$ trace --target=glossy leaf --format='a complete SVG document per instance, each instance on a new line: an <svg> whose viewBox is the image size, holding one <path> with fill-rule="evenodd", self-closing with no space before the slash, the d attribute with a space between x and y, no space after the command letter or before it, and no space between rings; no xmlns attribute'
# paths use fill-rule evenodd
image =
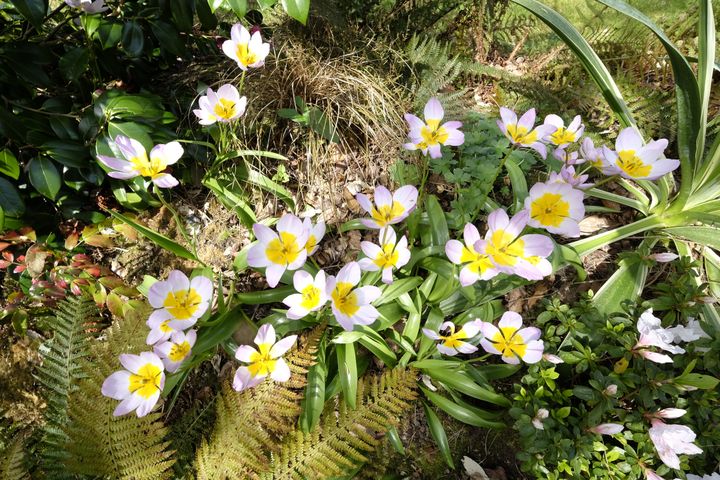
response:
<svg viewBox="0 0 720 480"><path fill-rule="evenodd" d="M37 28L40 29L42 25L42 22L47 13L48 7L48 0L9 0L21 14L24 17Z"/></svg>
<svg viewBox="0 0 720 480"><path fill-rule="evenodd" d="M226 0L229 6L238 18L242 19L246 15L248 7L247 0Z"/></svg>
<svg viewBox="0 0 720 480"><path fill-rule="evenodd" d="M426 198L426 207L431 229L432 244L435 246L443 246L449 241L449 233L444 211L440 205L438 200L435 196L431 195Z"/></svg>
<svg viewBox="0 0 720 480"><path fill-rule="evenodd" d="M431 434L442 454L446 462L450 468L455 469L454 464L448 441L447 435L443 426L442 423L433 409L425 402L423 402L423 406L425 414Z"/></svg>
<svg viewBox="0 0 720 480"><path fill-rule="evenodd" d="M358 375L355 348L352 342L347 344L341 344L336 346L339 379L343 396L345 402L350 408L355 409L356 405Z"/></svg>
<svg viewBox="0 0 720 480"><path fill-rule="evenodd" d="M284 9L288 14L288 15L302 23L304 25L306 24L309 11L310 4L310 0L282 0L282 5Z"/></svg>
<svg viewBox="0 0 720 480"><path fill-rule="evenodd" d="M140 224L120 213L112 210L108 210L109 214L127 224L144 236L155 243L162 248L178 256L179 257L199 262L199 259L191 252L181 245L167 237L147 227Z"/></svg>
<svg viewBox="0 0 720 480"><path fill-rule="evenodd" d="M501 395L475 383L472 378L462 371L457 371L445 369L432 368L425 370L432 378L444 383L454 389L479 400L505 407L509 407L511 404L509 400Z"/></svg>
<svg viewBox="0 0 720 480"><path fill-rule="evenodd" d="M17 180L19 178L20 170L19 163L16 158L12 151L8 149L4 149L0 151L0 173L8 176L13 179Z"/></svg>
<svg viewBox="0 0 720 480"><path fill-rule="evenodd" d="M4 178L0 177L0 207L3 211L3 216L19 217L23 215L25 211L25 205L16 187L10 182Z"/></svg>
<svg viewBox="0 0 720 480"><path fill-rule="evenodd" d="M307 433L315 429L319 422L325 403L325 389L328 371L326 363L326 345L327 337L324 333L319 344L315 363L308 369L307 380L304 397L301 404L301 411L299 421L302 431Z"/></svg>
<svg viewBox="0 0 720 480"><path fill-rule="evenodd" d="M59 192L62 185L61 175L52 160L41 156L32 159L28 164L28 174L30 182L36 190L49 199L54 200Z"/></svg>
<svg viewBox="0 0 720 480"><path fill-rule="evenodd" d="M129 20L123 26L121 41L123 50L131 57L138 57L143 53L144 41L144 32L138 23L133 20Z"/></svg>
<svg viewBox="0 0 720 480"><path fill-rule="evenodd" d="M610 314L622 311L621 306L622 302L626 300L633 300L637 299L644 288L648 272L648 266L643 262L638 261L630 262L626 259L619 262L619 267L615 272L602 286L595 295L592 300L593 305L603 314Z"/></svg>
<svg viewBox="0 0 720 480"><path fill-rule="evenodd" d="M434 404L454 418L466 424L484 428L506 428L505 422L491 421L481 417L473 410L457 403L450 399L423 387L420 387L427 398Z"/></svg>
<svg viewBox="0 0 720 480"><path fill-rule="evenodd" d="M66 80L71 81L77 80L84 72L89 64L90 54L88 47L76 47L63 55L58 62L60 72Z"/></svg>
<svg viewBox="0 0 720 480"><path fill-rule="evenodd" d="M402 295L414 289L422 283L422 277L409 277L404 279L395 280L392 284L382 287L382 296L373 304L376 306L384 305L393 301Z"/></svg>

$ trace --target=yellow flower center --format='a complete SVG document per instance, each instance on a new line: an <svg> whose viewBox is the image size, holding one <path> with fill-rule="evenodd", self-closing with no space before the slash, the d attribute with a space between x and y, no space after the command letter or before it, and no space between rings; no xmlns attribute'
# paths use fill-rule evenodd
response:
<svg viewBox="0 0 720 480"><path fill-rule="evenodd" d="M439 120L428 120L426 125L421 130L421 136L423 140L418 146L423 149L440 144L444 144L447 140L449 136L447 130L439 125Z"/></svg>
<svg viewBox="0 0 720 480"><path fill-rule="evenodd" d="M644 177L649 175L652 171L652 167L643 163L643 161L636 155L634 150L624 150L618 152L619 158L617 162L618 167L631 177Z"/></svg>
<svg viewBox="0 0 720 480"><path fill-rule="evenodd" d="M270 351L273 345L269 343L258 344L259 351L252 354L250 358L251 363L248 367L249 371L253 377L270 375L275 369L277 360L270 357Z"/></svg>
<svg viewBox="0 0 720 480"><path fill-rule="evenodd" d="M527 144L531 144L537 141L537 131L535 130L528 132L528 129L522 126L518 126L517 124L510 124L506 126L506 129L511 138L514 143L526 145Z"/></svg>
<svg viewBox="0 0 720 480"><path fill-rule="evenodd" d="M159 327L161 332L165 333L169 333L174 331L174 329L169 326L169 324L170 320L165 320L167 321L162 322Z"/></svg>
<svg viewBox="0 0 720 480"><path fill-rule="evenodd" d="M138 172L141 176L154 178L156 177L167 168L167 164L160 158L156 157L149 160L146 154L144 153L140 156L133 157L129 160L134 170Z"/></svg>
<svg viewBox="0 0 720 480"><path fill-rule="evenodd" d="M179 362L183 360L187 356L191 349L190 344L186 341L182 342L184 343L178 344L173 344L168 355L169 359L174 362Z"/></svg>
<svg viewBox="0 0 720 480"><path fill-rule="evenodd" d="M559 127L550 137L551 141L556 145L571 143L575 141L575 133L569 131L564 127Z"/></svg>
<svg viewBox="0 0 720 480"><path fill-rule="evenodd" d="M358 300L356 294L352 291L353 285L347 282L338 282L336 285L331 295L335 306L341 313L351 318L359 309Z"/></svg>
<svg viewBox="0 0 720 480"><path fill-rule="evenodd" d="M129 386L128 388L131 393L138 393L142 398L146 399L152 396L160 390L160 381L162 374L162 369L151 363L147 363L141 367L136 374L131 374L129 380Z"/></svg>
<svg viewBox="0 0 720 480"><path fill-rule="evenodd" d="M467 334L462 327L459 331L455 332L455 327L451 325L449 335L440 335L440 339L445 347L457 349L463 344L462 339L468 338Z"/></svg>
<svg viewBox="0 0 720 480"><path fill-rule="evenodd" d="M405 209L401 203L394 201L391 206L387 205L384 205L378 208L372 208L371 216L382 228L404 213Z"/></svg>
<svg viewBox="0 0 720 480"><path fill-rule="evenodd" d="M314 249L317 244L317 241L314 235L310 234L306 243L305 248L308 255L310 255L312 250Z"/></svg>
<svg viewBox="0 0 720 480"><path fill-rule="evenodd" d="M169 292L163 304L166 309L175 319L182 320L191 318L202 302L202 298L194 288L190 288L189 291L183 291Z"/></svg>
<svg viewBox="0 0 720 480"><path fill-rule="evenodd" d="M482 254L469 249L464 245L460 259L461 263L468 263L467 267L474 273L480 274L493 267L493 265L488 255Z"/></svg>
<svg viewBox="0 0 720 480"><path fill-rule="evenodd" d="M242 44L237 44L236 50L236 54L238 61L246 67L255 63L258 61L258 57L256 53L249 50L249 44L246 43Z"/></svg>
<svg viewBox="0 0 720 480"><path fill-rule="evenodd" d="M521 358L526 354L527 346L519 335L515 335L517 329L513 327L505 327L500 329L499 333L495 334L491 340L497 349L502 352L502 356L506 357L510 357L515 354Z"/></svg>
<svg viewBox="0 0 720 480"><path fill-rule="evenodd" d="M304 288L301 293L302 299L301 306L308 310L315 308L318 304L320 300L321 292L318 288L311 284Z"/></svg>
<svg viewBox="0 0 720 480"><path fill-rule="evenodd" d="M227 120L229 120L236 115L236 103L233 101L224 98L220 98L214 107L214 112L217 117Z"/></svg>
<svg viewBox="0 0 720 480"><path fill-rule="evenodd" d="M399 259L399 253L394 250L395 244L388 243L383 246L382 251L378 255L373 261L379 268L383 269L389 267L394 267Z"/></svg>
<svg viewBox="0 0 720 480"><path fill-rule="evenodd" d="M569 203L563 199L562 195L553 193L545 193L531 203L530 216L537 221L543 226L547 226L558 227L569 215Z"/></svg>
<svg viewBox="0 0 720 480"><path fill-rule="evenodd" d="M517 260L523 256L524 252L524 241L520 239L514 239L513 236L504 230L498 230L493 233L490 240L487 244L486 250L488 255L499 265L504 266L512 266L516 264Z"/></svg>
<svg viewBox="0 0 720 480"><path fill-rule="evenodd" d="M266 250L266 257L273 263L281 265L287 265L295 261L302 250L302 246L298 245L296 236L287 232L280 232L279 238L275 239L268 243Z"/></svg>

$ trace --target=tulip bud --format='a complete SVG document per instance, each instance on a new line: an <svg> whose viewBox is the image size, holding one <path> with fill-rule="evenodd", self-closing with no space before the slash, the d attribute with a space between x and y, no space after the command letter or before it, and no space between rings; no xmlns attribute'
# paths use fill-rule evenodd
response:
<svg viewBox="0 0 720 480"><path fill-rule="evenodd" d="M612 423L603 423L589 429L589 431L597 434L606 435L613 435L619 433L625 429L623 425Z"/></svg>
<svg viewBox="0 0 720 480"><path fill-rule="evenodd" d="M671 262L679 258L677 254L672 253L668 252L661 253L651 254L648 258L660 263L666 263Z"/></svg>

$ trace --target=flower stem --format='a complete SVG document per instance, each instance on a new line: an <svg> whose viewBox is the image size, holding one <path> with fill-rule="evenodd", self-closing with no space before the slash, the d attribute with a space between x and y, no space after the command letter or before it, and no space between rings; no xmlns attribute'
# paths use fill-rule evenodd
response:
<svg viewBox="0 0 720 480"><path fill-rule="evenodd" d="M179 231L185 240L190 246L192 248L192 252L195 257L198 258L197 252L196 245L194 241L190 236L183 224L181 220L177 211L165 200L163 195L160 189L156 185L154 188L155 193L165 208L169 210L174 220Z"/></svg>

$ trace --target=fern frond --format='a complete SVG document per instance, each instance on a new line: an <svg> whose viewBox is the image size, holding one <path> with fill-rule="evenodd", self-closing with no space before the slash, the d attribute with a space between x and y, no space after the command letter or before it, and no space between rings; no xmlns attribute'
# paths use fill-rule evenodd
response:
<svg viewBox="0 0 720 480"><path fill-rule="evenodd" d="M292 373L291 378L286 382L280 383L267 380L256 387L239 393L234 391L227 382L217 400L217 418L213 432L209 440L203 441L197 453L196 464L198 479L213 480L243 478L257 478L257 474L266 470L270 467L269 453L278 449L279 439L293 429L300 411L300 404L306 383L307 370L314 362L318 343L324 327L319 327L312 331L301 348L290 353L285 359Z"/></svg>
<svg viewBox="0 0 720 480"><path fill-rule="evenodd" d="M144 313L132 310L108 329L106 342L95 342L89 356L82 361L82 377L77 389L70 394L68 411L70 422L64 430L68 437L67 449L69 456L65 464L71 472L92 475L102 475L117 479L158 479L169 478L174 460L168 448L169 442L165 441L167 431L161 420L161 413L152 413L140 419L133 414L117 417L112 416L118 401L101 396L101 386L106 377L121 367L117 356L122 353L137 353L148 349L145 343L146 330Z"/></svg>
<svg viewBox="0 0 720 480"><path fill-rule="evenodd" d="M177 478L196 479L196 474L194 464L196 449L205 435L212 427L216 419L216 397L208 401L196 403L176 421L172 423L170 430L172 446L176 453L177 462L172 466Z"/></svg>
<svg viewBox="0 0 720 480"><path fill-rule="evenodd" d="M36 377L46 389L47 408L45 412L45 423L40 444L40 452L42 467L48 479L71 478L62 463L68 457L65 447L68 439L63 429L68 424L68 397L77 387L77 382L83 375L80 362L88 355L88 341L97 329L100 319L98 310L93 300L85 295L67 298L58 304L53 317L49 317L48 326L54 333L53 337L39 348L44 362L39 368Z"/></svg>
<svg viewBox="0 0 720 480"><path fill-rule="evenodd" d="M23 438L19 434L17 437L0 456L0 478L4 480L28 480L31 478L24 465Z"/></svg>
<svg viewBox="0 0 720 480"><path fill-rule="evenodd" d="M462 109L462 99L466 94L466 89L460 89L451 93L439 93L453 84L466 69L466 63L457 55L451 55L450 44L439 42L435 37L412 35L405 50L409 64L413 67L416 78L415 93L415 110L421 110L430 97L438 96L449 116L456 116Z"/></svg>
<svg viewBox="0 0 720 480"><path fill-rule="evenodd" d="M404 411L408 409L416 396L416 372L397 368L378 376L369 376L358 384L357 409L349 410L344 401L339 401L336 406L331 403L324 413L321 425L312 432L304 433L298 429L288 436L284 441L279 455L273 459L273 470L261 477L268 480L303 479L307 480L326 478L340 475L360 466L368 461L368 455L376 450L389 426L397 424Z"/></svg>

